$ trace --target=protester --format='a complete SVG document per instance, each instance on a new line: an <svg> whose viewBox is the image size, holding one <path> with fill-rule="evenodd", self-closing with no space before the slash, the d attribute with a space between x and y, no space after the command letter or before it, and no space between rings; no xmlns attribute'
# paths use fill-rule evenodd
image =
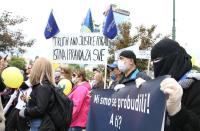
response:
<svg viewBox="0 0 200 131"><path fill-rule="evenodd" d="M28 79L30 75L31 69L33 65L29 64L26 69L25 74L25 80L29 80Z"/></svg>
<svg viewBox="0 0 200 131"><path fill-rule="evenodd" d="M124 74L120 80L119 79L119 84L118 84L113 88L116 90L120 89L121 88L125 87L125 84L131 82L131 81L135 81L135 79L140 77L141 78L145 79L146 80L150 80L151 78L147 76L144 72L140 72L136 65L136 55L130 50L124 50L126 51L122 51L119 56L118 64L118 68L121 72L125 73Z"/></svg>
<svg viewBox="0 0 200 131"><path fill-rule="evenodd" d="M8 116L6 122L6 131L17 131L15 130L22 131L28 131L29 129L26 119L20 116L19 115L19 111L23 109L25 109L27 101L28 101L29 97L30 94L32 90L31 85L28 79L27 81L23 82L19 89L20 90L15 90L15 91L11 96L9 101L5 107L4 110L4 114L6 114L8 110L10 110L11 107L12 109L11 105L14 106L15 106L11 111Z"/></svg>
<svg viewBox="0 0 200 131"><path fill-rule="evenodd" d="M157 43L151 50L151 58L153 62L155 79L156 78L163 75L170 75L172 78L167 78L162 81L160 85L161 85L161 91L166 95L167 101L166 99L167 118L165 126L165 131L200 131L200 82L197 78L199 77L187 77L195 75L191 75L192 64L190 55L186 52L184 48L179 45L176 41L166 38Z"/></svg>
<svg viewBox="0 0 200 131"><path fill-rule="evenodd" d="M2 71L6 68L8 64L7 59L6 61L7 56L4 58L1 57L0 60L0 92L2 92L5 88L6 87L5 84L4 84L2 79L1 76ZM4 116L2 103L1 96L0 97L0 131L4 131L5 129L5 117Z"/></svg>
<svg viewBox="0 0 200 131"><path fill-rule="evenodd" d="M72 91L72 92L69 96L69 97L73 102L74 106L73 108L72 123L71 123L69 131L81 131L86 128L88 112L89 111L90 95L89 93L91 89L91 87L89 83L86 79L86 75L84 70L79 69L74 72L75 77L74 78L74 83L75 85Z"/></svg>
<svg viewBox="0 0 200 131"><path fill-rule="evenodd" d="M57 87L58 87L63 90L63 92L66 96L70 94L73 86L72 79L72 73L71 69L67 66L62 66L61 69L60 80L57 85ZM62 82L65 81L65 83Z"/></svg>
<svg viewBox="0 0 200 131"><path fill-rule="evenodd" d="M72 78L72 73L71 69L67 66L62 66L61 69L61 79L66 79L71 80Z"/></svg>
<svg viewBox="0 0 200 131"><path fill-rule="evenodd" d="M110 73L111 83L109 87L110 89L114 89L114 88L119 82L119 81L121 78L123 74L122 73L118 68L117 62L113 62L112 64L108 64L108 69L110 69Z"/></svg>
<svg viewBox="0 0 200 131"><path fill-rule="evenodd" d="M52 66L51 62L44 58L38 58L35 62L32 68L29 79L32 86L32 91L30 95L30 99L29 100L26 108L20 110L19 114L21 117L25 117L30 120L30 131L39 131L37 130L44 131L54 131L56 130L54 124L51 119L48 113L49 109L50 110L54 103L55 99L51 88L53 88L55 84L54 82L54 78Z"/></svg>
<svg viewBox="0 0 200 131"><path fill-rule="evenodd" d="M104 85L103 76L101 72L98 68L94 68L93 71L94 75L94 79L92 87L92 89L103 89L104 87Z"/></svg>

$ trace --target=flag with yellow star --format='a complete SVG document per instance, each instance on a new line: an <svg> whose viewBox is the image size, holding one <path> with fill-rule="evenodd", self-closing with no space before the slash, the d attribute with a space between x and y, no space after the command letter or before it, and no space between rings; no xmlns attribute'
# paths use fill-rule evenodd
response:
<svg viewBox="0 0 200 131"><path fill-rule="evenodd" d="M45 38L48 39L54 36L58 33L60 32L58 31L60 31L58 27L55 19L53 15L52 11L51 11L48 21L47 25L44 32Z"/></svg>

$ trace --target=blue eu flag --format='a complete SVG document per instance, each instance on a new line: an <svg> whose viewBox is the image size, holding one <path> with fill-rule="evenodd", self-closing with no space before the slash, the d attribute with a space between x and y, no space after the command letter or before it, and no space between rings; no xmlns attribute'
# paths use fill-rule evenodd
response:
<svg viewBox="0 0 200 131"><path fill-rule="evenodd" d="M111 39L113 39L117 34L117 29L116 24L114 18L113 11L112 10L112 6L111 6L109 11L107 15L106 21L104 26L103 33L105 36Z"/></svg>
<svg viewBox="0 0 200 131"><path fill-rule="evenodd" d="M54 36L58 33L59 33L60 30L59 29L56 22L54 17L52 11L51 11L48 21L47 25L44 32L45 38L48 39Z"/></svg>

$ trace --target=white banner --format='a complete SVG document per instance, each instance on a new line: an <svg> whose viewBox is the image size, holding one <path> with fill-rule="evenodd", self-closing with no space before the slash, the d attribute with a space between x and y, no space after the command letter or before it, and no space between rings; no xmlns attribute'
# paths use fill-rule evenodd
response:
<svg viewBox="0 0 200 131"><path fill-rule="evenodd" d="M59 63L78 64L107 64L108 50L108 41L103 35L94 33L90 33L92 34L82 34L74 35L62 36L58 36L53 38L53 58L54 62Z"/></svg>
<svg viewBox="0 0 200 131"><path fill-rule="evenodd" d="M136 53L136 57L139 59L151 59L150 52L150 50L139 50L137 55Z"/></svg>
<svg viewBox="0 0 200 131"><path fill-rule="evenodd" d="M119 55L122 51L126 50L130 50L134 52L136 56L137 59L150 59L150 50L139 50L139 45L132 45L134 46L130 46L126 48L125 48L115 51L115 60L118 60Z"/></svg>

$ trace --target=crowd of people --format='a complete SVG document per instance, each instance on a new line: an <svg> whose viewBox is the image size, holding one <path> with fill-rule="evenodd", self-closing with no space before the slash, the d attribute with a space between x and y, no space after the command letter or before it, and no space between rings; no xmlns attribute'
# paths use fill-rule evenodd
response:
<svg viewBox="0 0 200 131"><path fill-rule="evenodd" d="M120 53L117 61L107 65L107 68L109 73L108 77L109 77L108 83L104 83L103 72L98 68L93 68L93 77L92 81L87 79L85 69L78 69L72 70L67 66L61 66L55 70L53 70L52 64L48 59L40 57L35 60L34 63L29 64L24 74L24 81L18 89L11 89L6 86L1 76L0 79L0 90L1 94L0 101L0 131L55 131L63 131L67 129L57 128L49 113L54 105L55 101L55 97L52 91L52 88L57 88L61 89L64 95L73 101L73 106L72 119L69 131L81 131L86 129L88 112L90 108L90 100L93 89L112 89L116 91L126 87L130 82L134 82L139 89L143 82L153 79L145 73L139 70L137 66L136 56L134 52L130 50L125 50ZM166 110L165 131L200 131L200 75L192 70L191 56L176 41L166 38L158 42L151 50L151 59L154 71L154 78L165 75L170 75L171 77L163 80L160 85L160 89L166 96ZM9 66L6 59L1 58L0 65L0 73Z"/></svg>

